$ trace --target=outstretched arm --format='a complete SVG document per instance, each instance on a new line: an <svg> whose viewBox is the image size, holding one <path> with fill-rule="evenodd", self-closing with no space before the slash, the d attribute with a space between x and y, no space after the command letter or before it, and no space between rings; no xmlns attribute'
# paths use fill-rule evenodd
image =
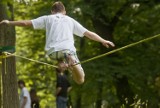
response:
<svg viewBox="0 0 160 108"><path fill-rule="evenodd" d="M2 24L12 25L17 26L22 26L23 27L28 26L32 26L32 22L29 20L15 21L4 20L0 22L0 26Z"/></svg>
<svg viewBox="0 0 160 108"><path fill-rule="evenodd" d="M95 33L90 31L86 31L84 34L84 36L85 36L90 39L101 43L108 48L110 47L114 47L115 46L113 42L106 40L105 40Z"/></svg>

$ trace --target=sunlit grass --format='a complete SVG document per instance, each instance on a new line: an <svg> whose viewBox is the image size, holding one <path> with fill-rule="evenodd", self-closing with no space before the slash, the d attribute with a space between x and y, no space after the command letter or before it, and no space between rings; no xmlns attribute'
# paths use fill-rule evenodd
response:
<svg viewBox="0 0 160 108"><path fill-rule="evenodd" d="M144 101L143 101L137 97L139 96L137 94L134 98L134 102L130 105L129 106L133 108L147 108L148 106L148 100ZM127 108L126 105L128 105L128 99L126 97L125 102L126 103L122 104L120 108Z"/></svg>

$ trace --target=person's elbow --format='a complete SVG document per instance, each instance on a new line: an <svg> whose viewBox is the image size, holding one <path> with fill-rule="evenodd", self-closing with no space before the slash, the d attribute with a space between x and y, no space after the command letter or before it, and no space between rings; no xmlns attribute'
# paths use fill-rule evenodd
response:
<svg viewBox="0 0 160 108"><path fill-rule="evenodd" d="M32 26L32 22L30 20L28 21L24 21L20 24L23 26Z"/></svg>
<svg viewBox="0 0 160 108"><path fill-rule="evenodd" d="M92 33L91 31L86 31L85 33L84 31L84 36L89 37L91 37Z"/></svg>

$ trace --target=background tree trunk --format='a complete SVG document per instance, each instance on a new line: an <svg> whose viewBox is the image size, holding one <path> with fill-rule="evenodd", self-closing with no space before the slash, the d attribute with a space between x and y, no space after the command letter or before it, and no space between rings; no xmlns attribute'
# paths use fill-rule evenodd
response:
<svg viewBox="0 0 160 108"><path fill-rule="evenodd" d="M10 58L6 58L2 59L2 70L1 68L2 74L2 86L1 84L2 90L2 98L1 96L2 102L2 108L19 108L18 90L17 81L16 71L15 62L15 57L8 57ZM10 27L6 25L0 25L0 45L1 47L8 46L15 46L15 28L10 26ZM13 9L12 5L8 4L6 2L1 3L0 1L0 21L4 19L9 19L13 20ZM11 16L8 16L9 15Z"/></svg>
<svg viewBox="0 0 160 108"><path fill-rule="evenodd" d="M99 85L97 94L96 107L97 108L101 108L102 104L102 100L103 86L103 82L99 82Z"/></svg>
<svg viewBox="0 0 160 108"><path fill-rule="evenodd" d="M115 82L116 88L117 92L118 90L117 95L119 99L120 103L126 103L125 107L128 107L126 108L130 107L130 106L134 101L133 96L134 98L134 94L131 88L130 87L129 83L128 82L128 78L125 76L120 77L122 78L117 78L117 76L115 76L116 80Z"/></svg>
<svg viewBox="0 0 160 108"><path fill-rule="evenodd" d="M82 104L81 106L81 95L78 94L77 96L75 108L81 108Z"/></svg>
<svg viewBox="0 0 160 108"><path fill-rule="evenodd" d="M2 76L1 78L2 72L2 59L0 57L0 108L2 108L2 97L1 99L2 95L2 93L1 95L2 91Z"/></svg>

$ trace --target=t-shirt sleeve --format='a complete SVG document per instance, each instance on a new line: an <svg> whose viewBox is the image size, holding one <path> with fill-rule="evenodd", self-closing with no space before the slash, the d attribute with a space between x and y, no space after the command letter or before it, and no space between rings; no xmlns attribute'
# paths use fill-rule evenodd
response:
<svg viewBox="0 0 160 108"><path fill-rule="evenodd" d="M35 19L31 20L32 24L34 29L45 29L46 25L46 17L48 16L41 16L43 17L39 17Z"/></svg>
<svg viewBox="0 0 160 108"><path fill-rule="evenodd" d="M78 36L83 37L85 32L88 31L85 27L84 27L78 22L74 20L73 19L74 27L74 31L73 29L74 34Z"/></svg>
<svg viewBox="0 0 160 108"><path fill-rule="evenodd" d="M23 97L28 97L28 93L27 89L24 89L23 92L23 94L24 92Z"/></svg>

